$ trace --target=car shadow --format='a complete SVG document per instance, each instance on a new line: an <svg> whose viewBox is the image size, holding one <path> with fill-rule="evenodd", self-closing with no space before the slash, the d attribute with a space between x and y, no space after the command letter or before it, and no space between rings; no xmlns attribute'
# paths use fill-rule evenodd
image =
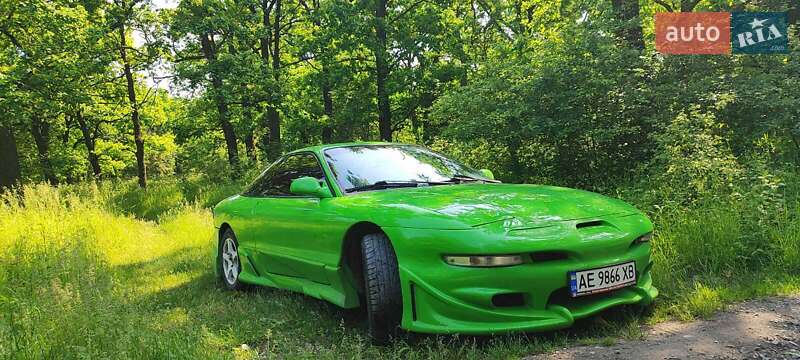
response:
<svg viewBox="0 0 800 360"><path fill-rule="evenodd" d="M507 341L516 342L536 339L537 341L551 343L555 345L586 344L595 344L612 342L613 338L638 338L642 336L641 327L646 317L650 315L651 309L630 305L624 305L611 308L589 317L577 320L571 327L558 330L535 332L515 332L489 335L433 334L403 333L401 340L413 345L434 340L440 342L448 342L457 341L474 343L478 348L486 346L494 346L498 341L502 342Z"/></svg>
<svg viewBox="0 0 800 360"><path fill-rule="evenodd" d="M205 261L208 257L207 248L183 248L147 261L118 265L115 271L131 279L133 285L143 288L133 300L136 307L143 309L143 316L150 317L156 324L181 313L186 329L205 328L212 333L225 333L243 344L258 346L274 341L275 336L284 339L286 346L295 343L316 344L321 347L345 338L355 338L362 343L367 341L366 313L362 308L342 309L328 302L286 290L254 286L248 287L243 291L230 291L221 286L214 274L212 261ZM480 349L497 345L498 342L521 343L533 341L562 346L608 342L609 338L638 336L636 330L647 315L634 306L623 306L609 309L594 316L579 320L570 328L556 331L533 333L517 333L483 336L455 335L432 335L403 332L391 346L408 346L420 349L432 343L443 343L453 347L468 343Z"/></svg>

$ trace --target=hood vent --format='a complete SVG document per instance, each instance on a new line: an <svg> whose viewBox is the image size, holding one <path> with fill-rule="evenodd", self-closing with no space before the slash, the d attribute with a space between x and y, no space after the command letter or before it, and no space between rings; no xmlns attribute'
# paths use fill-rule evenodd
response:
<svg viewBox="0 0 800 360"><path fill-rule="evenodd" d="M601 226L608 225L605 221L601 220L594 220L596 221L591 221L579 223L576 224L576 228L579 229L591 227Z"/></svg>

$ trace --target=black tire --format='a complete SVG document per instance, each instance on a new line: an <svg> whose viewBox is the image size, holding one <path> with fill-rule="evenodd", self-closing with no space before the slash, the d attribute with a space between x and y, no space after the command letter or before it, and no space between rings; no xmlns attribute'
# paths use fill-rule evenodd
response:
<svg viewBox="0 0 800 360"><path fill-rule="evenodd" d="M364 279L365 299L369 330L369 334L374 344L380 345L388 343L390 338L398 334L402 316L402 298L397 259L389 239L382 233L364 235L361 242Z"/></svg>
<svg viewBox="0 0 800 360"><path fill-rule="evenodd" d="M229 290L241 290L245 288L244 284L240 282L239 275L241 272L241 263L238 254L238 241L232 229L227 228L220 238L218 246L218 254L217 269L218 279L225 288ZM228 240L231 240L234 247L235 259L225 255ZM225 260L230 260L232 264L235 264L235 269L231 270L232 276L228 273L231 269L226 267L227 261Z"/></svg>

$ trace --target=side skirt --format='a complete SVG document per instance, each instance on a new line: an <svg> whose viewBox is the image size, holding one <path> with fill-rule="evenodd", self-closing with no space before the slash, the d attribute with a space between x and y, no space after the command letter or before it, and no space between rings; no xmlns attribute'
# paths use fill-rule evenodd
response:
<svg viewBox="0 0 800 360"><path fill-rule="evenodd" d="M327 301L343 308L356 308L361 304L355 286L352 282L353 277L349 272L346 267L331 267L325 266L325 270L328 275L330 284L324 284L312 281L301 277L297 277L268 273L259 273L252 265L248 257L244 256L239 259L246 259L247 265L243 266L243 270L240 275L240 281L250 284L284 289L305 294L315 298Z"/></svg>

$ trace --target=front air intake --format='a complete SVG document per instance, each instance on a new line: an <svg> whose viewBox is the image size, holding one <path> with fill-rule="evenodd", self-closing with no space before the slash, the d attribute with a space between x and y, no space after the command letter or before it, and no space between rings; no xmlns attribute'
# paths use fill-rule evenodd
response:
<svg viewBox="0 0 800 360"><path fill-rule="evenodd" d="M560 260L567 259L567 254L562 252L556 251L542 251L531 253L531 257L534 262L542 262Z"/></svg>
<svg viewBox="0 0 800 360"><path fill-rule="evenodd" d="M492 304L496 307L512 307L523 306L525 303L525 301L523 293L505 293L501 294L497 294L492 297Z"/></svg>

